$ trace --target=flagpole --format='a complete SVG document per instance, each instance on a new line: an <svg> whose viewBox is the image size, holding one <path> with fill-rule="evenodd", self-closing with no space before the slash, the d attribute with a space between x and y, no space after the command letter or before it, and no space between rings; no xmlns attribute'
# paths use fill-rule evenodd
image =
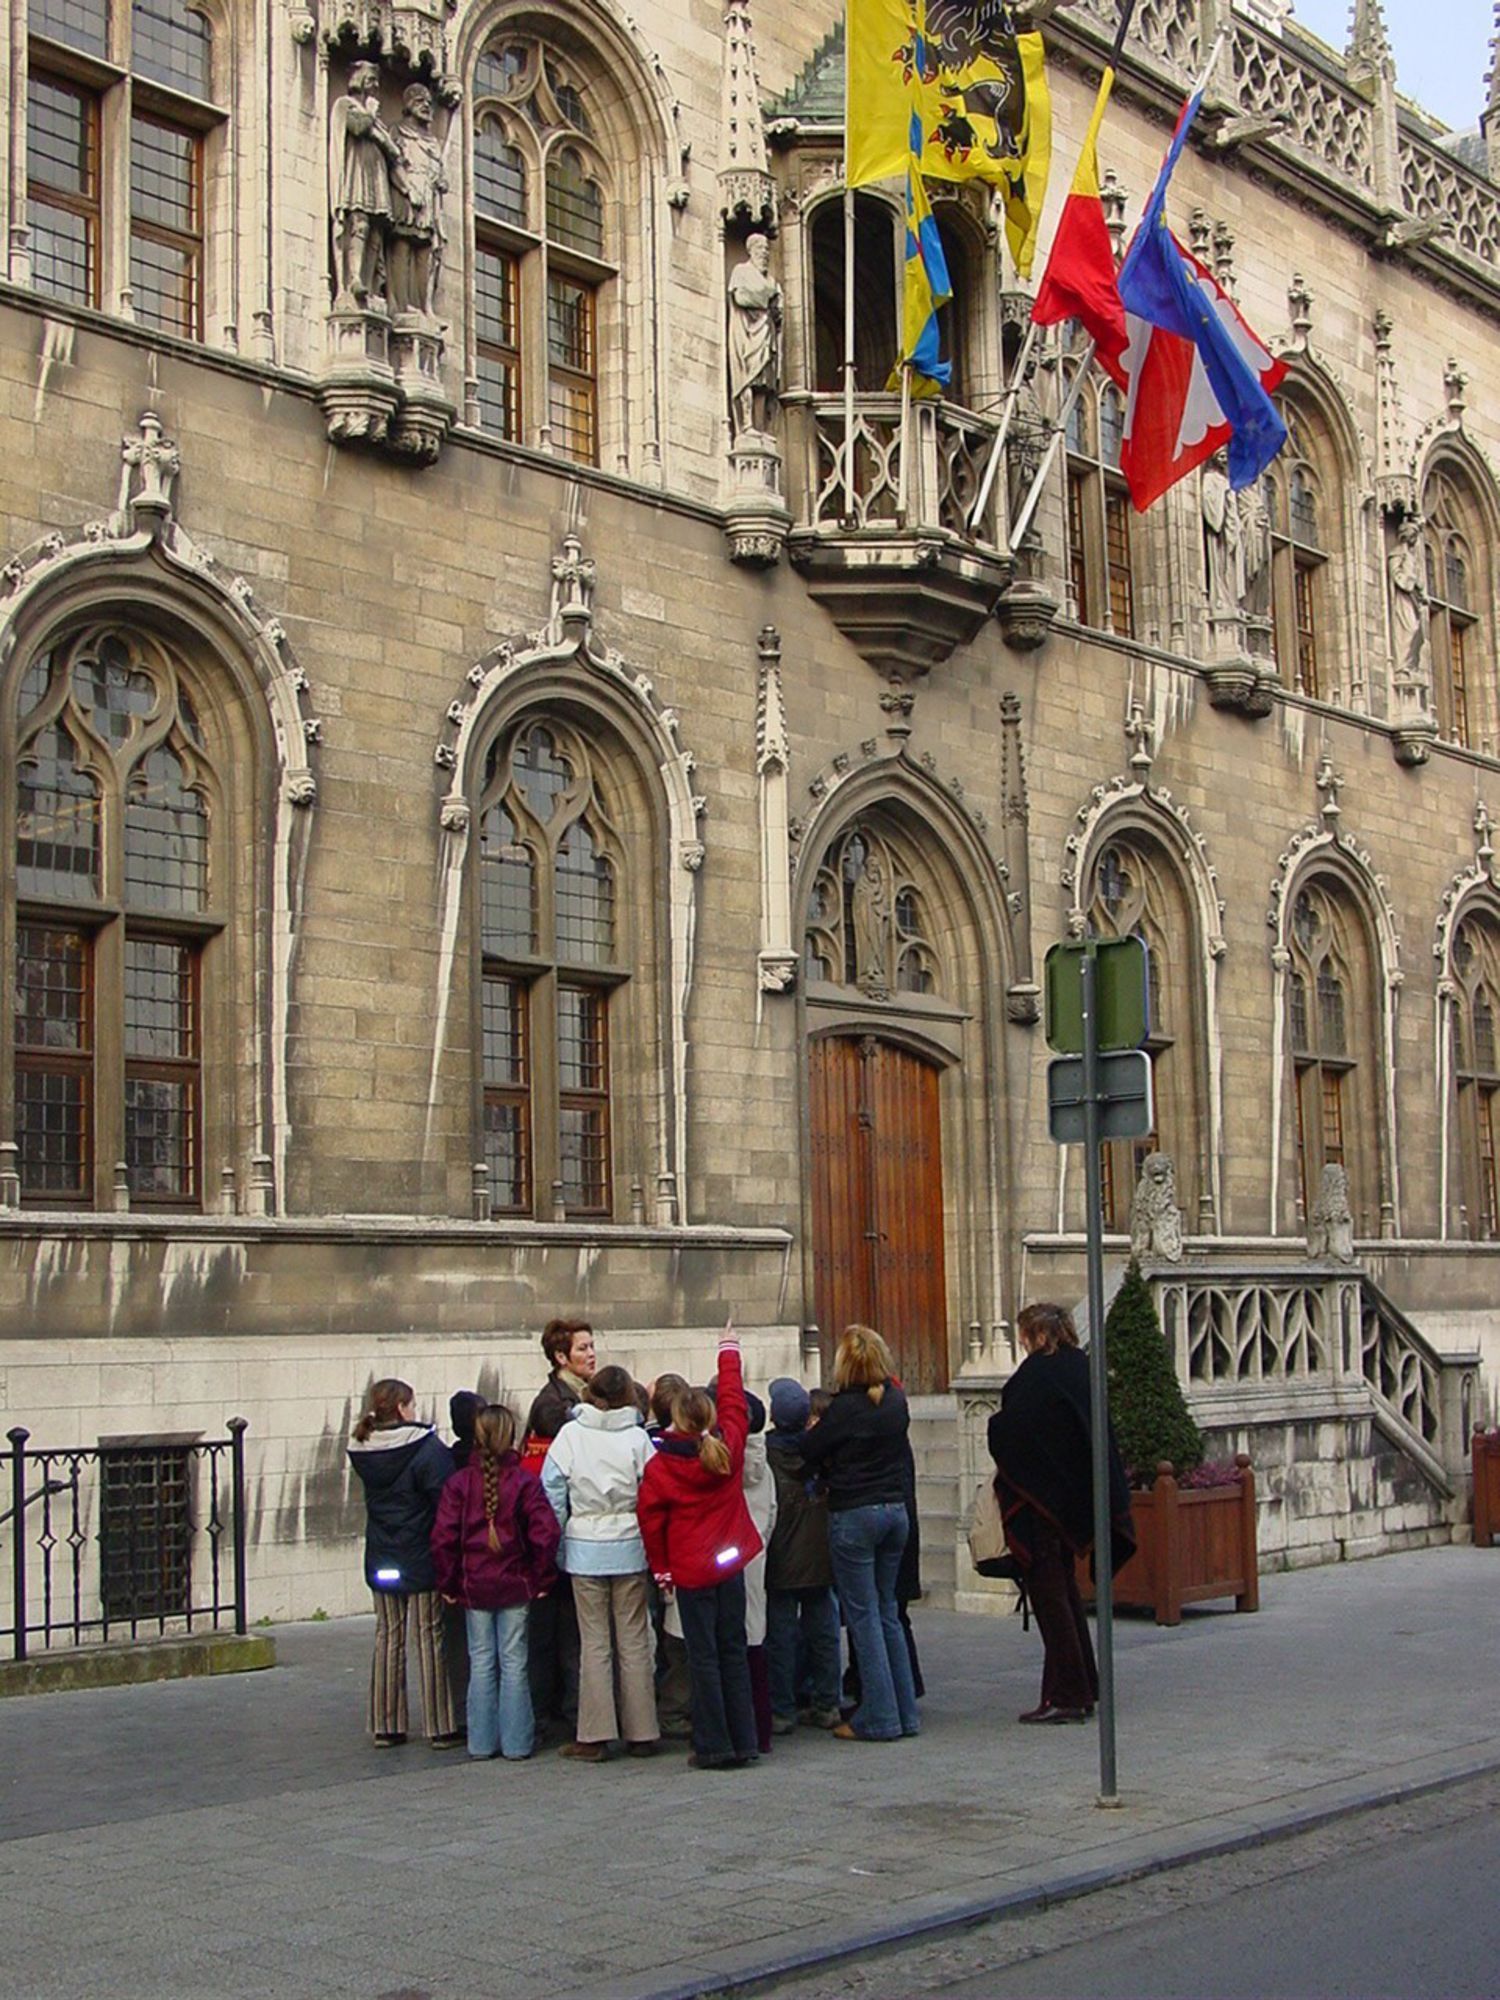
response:
<svg viewBox="0 0 1500 2000"><path fill-rule="evenodd" d="M988 503L1005 445L1012 417L1018 404L1038 330L1037 323L1032 320L1011 381L1006 390L999 424L977 498L967 520L971 533L976 530ZM1112 49L1105 71L1118 71L1124 46L1138 0L1123 0ZM1010 535L1012 550L1019 532L1012 528Z"/></svg>
<svg viewBox="0 0 1500 2000"><path fill-rule="evenodd" d="M909 491L908 476L911 408L912 404L912 366L909 360L902 363L902 375L897 516L898 528L905 529Z"/></svg>
<svg viewBox="0 0 1500 2000"><path fill-rule="evenodd" d="M1035 322L1030 322L1010 380L1005 391L999 421L976 499L970 511L968 523L971 533L977 529L986 509L1004 451L1009 429L1027 375L1039 330Z"/></svg>
<svg viewBox="0 0 1500 2000"><path fill-rule="evenodd" d="M1096 343L1091 340L1081 354L1066 395L1052 426L1048 447L1031 487L1010 531L1010 543L1012 554L1016 551L1028 528L1039 504L1044 486L1054 463L1070 417L1080 398L1096 352Z"/></svg>
<svg viewBox="0 0 1500 2000"><path fill-rule="evenodd" d="M855 519L854 493L855 411L855 197L854 190L846 185L843 199L844 276L844 349L843 372L844 410L844 519L846 526Z"/></svg>

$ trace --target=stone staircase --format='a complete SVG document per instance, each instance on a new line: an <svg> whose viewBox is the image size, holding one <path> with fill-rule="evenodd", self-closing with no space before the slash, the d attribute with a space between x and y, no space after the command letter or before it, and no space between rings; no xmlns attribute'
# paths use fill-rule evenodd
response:
<svg viewBox="0 0 1500 2000"><path fill-rule="evenodd" d="M952 1394L910 1398L911 1440L917 1471L917 1500L921 1531L921 1564L925 1603L941 1609L954 1609L957 1583L956 1540L960 1507L960 1441L957 1405Z"/></svg>

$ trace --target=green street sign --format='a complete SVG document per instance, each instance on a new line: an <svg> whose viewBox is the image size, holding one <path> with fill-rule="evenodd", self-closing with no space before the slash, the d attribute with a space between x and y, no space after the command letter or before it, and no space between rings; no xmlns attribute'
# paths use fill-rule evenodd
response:
<svg viewBox="0 0 1500 2000"><path fill-rule="evenodd" d="M1100 1053L1139 1049L1150 1033L1148 949L1142 939L1132 936L1107 940L1066 940L1051 947L1045 959L1044 1007L1045 1035L1049 1047L1059 1055L1081 1055L1084 1049L1081 965L1086 952L1092 949L1096 958L1097 1046Z"/></svg>

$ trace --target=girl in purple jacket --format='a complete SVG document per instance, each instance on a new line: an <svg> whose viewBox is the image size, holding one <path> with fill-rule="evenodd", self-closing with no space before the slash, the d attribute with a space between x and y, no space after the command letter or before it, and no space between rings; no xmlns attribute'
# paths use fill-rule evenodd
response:
<svg viewBox="0 0 1500 2000"><path fill-rule="evenodd" d="M431 1537L437 1587L447 1601L464 1607L470 1666L467 1706L468 1754L474 1758L524 1759L533 1753L535 1729L527 1672L527 1620L530 1601L546 1595L555 1583L560 1526L535 1474L522 1467L515 1446L516 1422L510 1408L492 1404L476 1416L473 1455L463 1470L453 1475L443 1488Z"/></svg>

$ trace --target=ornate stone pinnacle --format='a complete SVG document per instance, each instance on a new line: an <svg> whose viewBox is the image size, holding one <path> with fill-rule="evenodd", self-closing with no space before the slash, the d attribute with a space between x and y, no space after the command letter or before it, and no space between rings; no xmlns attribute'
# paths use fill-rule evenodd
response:
<svg viewBox="0 0 1500 2000"><path fill-rule="evenodd" d="M596 566L593 560L583 555L581 542L576 533L569 531L564 537L560 553L552 559L552 620L565 626L591 623Z"/></svg>
<svg viewBox="0 0 1500 2000"><path fill-rule="evenodd" d="M1487 806L1483 801L1476 801L1474 820L1474 828L1477 838L1477 860L1483 871L1494 879L1494 847L1492 839L1494 824Z"/></svg>
<svg viewBox="0 0 1500 2000"><path fill-rule="evenodd" d="M1153 762L1153 728L1139 700L1133 700L1124 733L1134 746L1129 762L1132 771L1143 786L1148 786Z"/></svg>
<svg viewBox="0 0 1500 2000"><path fill-rule="evenodd" d="M1306 346L1312 329L1313 319L1313 296L1301 272L1294 274L1288 294L1291 329L1299 345Z"/></svg>
<svg viewBox="0 0 1500 2000"><path fill-rule="evenodd" d="M890 718L887 724L887 734L896 739L908 738L911 733L911 718L915 698L914 693L893 676L889 688L880 698L881 709Z"/></svg>
<svg viewBox="0 0 1500 2000"><path fill-rule="evenodd" d="M172 485L181 468L181 456L177 444L165 436L161 418L155 410L147 408L139 417L137 436L122 439L121 451L126 491L121 503L135 516L143 514L159 522L172 514ZM128 491L132 472L139 474L139 482L134 493Z"/></svg>
<svg viewBox="0 0 1500 2000"><path fill-rule="evenodd" d="M1331 828L1335 825L1341 813L1338 798L1345 781L1337 774L1329 756L1325 753L1320 762L1315 781L1317 788L1324 796L1321 814L1326 824Z"/></svg>
<svg viewBox="0 0 1500 2000"><path fill-rule="evenodd" d="M1469 376L1460 366L1456 357L1450 357L1445 368L1444 383L1450 420L1457 426L1462 425L1466 407L1466 395Z"/></svg>

